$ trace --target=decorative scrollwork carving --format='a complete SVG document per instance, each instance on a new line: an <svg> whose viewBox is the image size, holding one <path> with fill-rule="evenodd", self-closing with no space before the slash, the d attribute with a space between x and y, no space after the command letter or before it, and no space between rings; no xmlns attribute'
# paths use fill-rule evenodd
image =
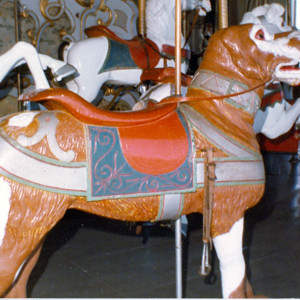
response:
<svg viewBox="0 0 300 300"><path fill-rule="evenodd" d="M80 5L84 7L93 7L95 0L76 0L76 2Z"/></svg>
<svg viewBox="0 0 300 300"><path fill-rule="evenodd" d="M108 26L111 24L113 16L112 10L107 6L106 5L105 1L103 0L101 0L101 2L98 8L99 10L100 11L104 13L108 13L108 19L105 23L102 19L99 18L97 21L97 22L99 25Z"/></svg>
<svg viewBox="0 0 300 300"><path fill-rule="evenodd" d="M41 0L40 3L40 10L45 19L52 21L58 20L64 13L65 9L65 1L63 0L56 0L56 2L51 1L51 2L48 0Z"/></svg>

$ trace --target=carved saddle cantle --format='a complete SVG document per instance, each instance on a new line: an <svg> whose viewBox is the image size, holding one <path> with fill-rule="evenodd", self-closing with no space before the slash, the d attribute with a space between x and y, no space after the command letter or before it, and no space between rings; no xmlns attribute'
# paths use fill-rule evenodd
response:
<svg viewBox="0 0 300 300"><path fill-rule="evenodd" d="M85 29L85 33L89 38L94 37L99 37L104 36L123 45L127 45L132 59L137 66L142 69L153 68L157 65L160 59L160 54L159 50L157 46L153 41L139 37L135 37L130 40L125 40L119 37L105 26L97 25Z"/></svg>
<svg viewBox="0 0 300 300"><path fill-rule="evenodd" d="M55 108L55 105L50 106L46 104L60 103L62 105L60 109L67 111L80 121L88 125L89 138L91 145L95 145L95 141L99 141L99 135L108 134L110 141L114 141L105 153L106 157L111 156L111 163L114 164L114 155L121 155L125 165L130 165L129 170L124 173L132 174L131 183L137 181L137 178L145 178L148 176L164 183L159 184L160 188L153 187L154 192L166 192L175 189L181 190L193 188L193 169L190 131L184 116L177 109L177 104L175 103L150 108L143 111L117 112L106 111L95 107L73 92L63 89L50 89L45 91L28 93L22 95L20 100L41 101L45 101L45 107ZM104 154L102 153L90 158L92 162L91 169L96 169L92 167ZM188 170L188 175L181 183L179 173ZM139 188L129 194L142 193ZM91 153L96 153L95 149L91 149ZM116 168L111 165L110 168Z"/></svg>

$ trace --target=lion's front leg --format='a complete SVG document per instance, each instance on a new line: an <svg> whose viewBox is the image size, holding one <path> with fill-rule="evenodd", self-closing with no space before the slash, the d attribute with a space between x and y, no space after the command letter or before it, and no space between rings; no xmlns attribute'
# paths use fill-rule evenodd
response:
<svg viewBox="0 0 300 300"><path fill-rule="evenodd" d="M242 298L253 297L252 289L246 277L246 271L245 262L242 249L243 234L244 222L244 218L239 219L232 227L229 232L218 236L213 239L214 244L220 263L221 274L222 280L222 292L224 298Z"/></svg>

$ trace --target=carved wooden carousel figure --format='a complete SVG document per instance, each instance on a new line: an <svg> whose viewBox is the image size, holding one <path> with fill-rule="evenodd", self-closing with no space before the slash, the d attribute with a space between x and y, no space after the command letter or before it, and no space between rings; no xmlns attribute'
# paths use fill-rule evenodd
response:
<svg viewBox="0 0 300 300"><path fill-rule="evenodd" d="M49 82L45 75L44 71L48 68L50 69L56 81L60 81L65 78L75 73L76 69L72 66L62 61L53 58L47 55L37 53L36 48L32 45L26 42L21 41L16 43L13 47L6 52L0 56L0 82L7 76L8 72L14 68L19 66L23 64L27 64L30 71L33 77L36 90L37 89L46 89L50 88Z"/></svg>
<svg viewBox="0 0 300 300"><path fill-rule="evenodd" d="M77 72L73 79L66 82L67 88L83 97L86 101L91 102L96 98L102 85L108 83L119 85L132 85L137 86L141 81L140 79L143 69L159 68L169 66L174 67L175 45L175 37L174 33L175 23L175 0L148 0L146 3L146 37L136 37L131 40L123 40L104 26L96 26L85 29L85 33L89 38L71 44L65 48L63 56L65 61L76 68ZM210 0L184 0L182 3L182 10L198 10L199 15L204 15L211 10ZM182 72L187 72L187 61L189 58L189 47L187 44L182 51ZM182 38L182 48L185 43L183 36Z"/></svg>
<svg viewBox="0 0 300 300"><path fill-rule="evenodd" d="M153 221L176 219L181 215L195 212L204 213L207 223L207 244L213 243L220 261L223 297L253 297L253 292L247 278L242 250L243 222L245 211L256 204L262 197L265 179L263 162L252 125L262 97L265 84L273 80L283 81L293 85L300 83L300 71L294 67L300 60L300 33L296 31L276 35L270 34L263 25L246 24L220 30L211 37L202 62L190 85L186 98L173 97L165 99L159 104L144 111L124 112L108 112L96 108L73 92L62 89L52 89L24 94L20 100L43 101L47 107L55 107L56 102L66 110L16 113L1 119L0 128L0 292L1 296L25 297L27 278L35 264L46 235L70 208L81 210L109 218L132 221Z"/></svg>

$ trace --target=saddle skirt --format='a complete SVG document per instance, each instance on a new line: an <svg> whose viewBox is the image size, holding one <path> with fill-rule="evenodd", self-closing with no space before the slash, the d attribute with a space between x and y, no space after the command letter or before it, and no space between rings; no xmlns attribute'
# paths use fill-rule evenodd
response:
<svg viewBox="0 0 300 300"><path fill-rule="evenodd" d="M89 37L97 37L104 36L113 41L115 41L110 43L110 52L118 52L116 55L112 54L117 58L121 53L122 57L124 52L127 52L124 46L128 47L131 59L138 67L142 69L153 68L157 65L160 59L159 49L156 44L152 41L148 39L143 39L139 37L135 37L131 40L125 40L119 37L105 26L97 25L85 29L85 34ZM115 65L119 67L122 61L118 61L118 64ZM121 51L115 50L119 47L123 49ZM106 61L112 61L111 58ZM112 48L115 43L116 47ZM132 67L131 63L129 67Z"/></svg>
<svg viewBox="0 0 300 300"><path fill-rule="evenodd" d="M90 200L111 197L117 195L131 196L145 194L158 194L177 191L190 190L194 188L193 183L193 155L190 132L184 117L179 111L175 111L160 119L144 125L120 127L92 126L88 125L89 155L89 160L88 165L90 177Z"/></svg>

